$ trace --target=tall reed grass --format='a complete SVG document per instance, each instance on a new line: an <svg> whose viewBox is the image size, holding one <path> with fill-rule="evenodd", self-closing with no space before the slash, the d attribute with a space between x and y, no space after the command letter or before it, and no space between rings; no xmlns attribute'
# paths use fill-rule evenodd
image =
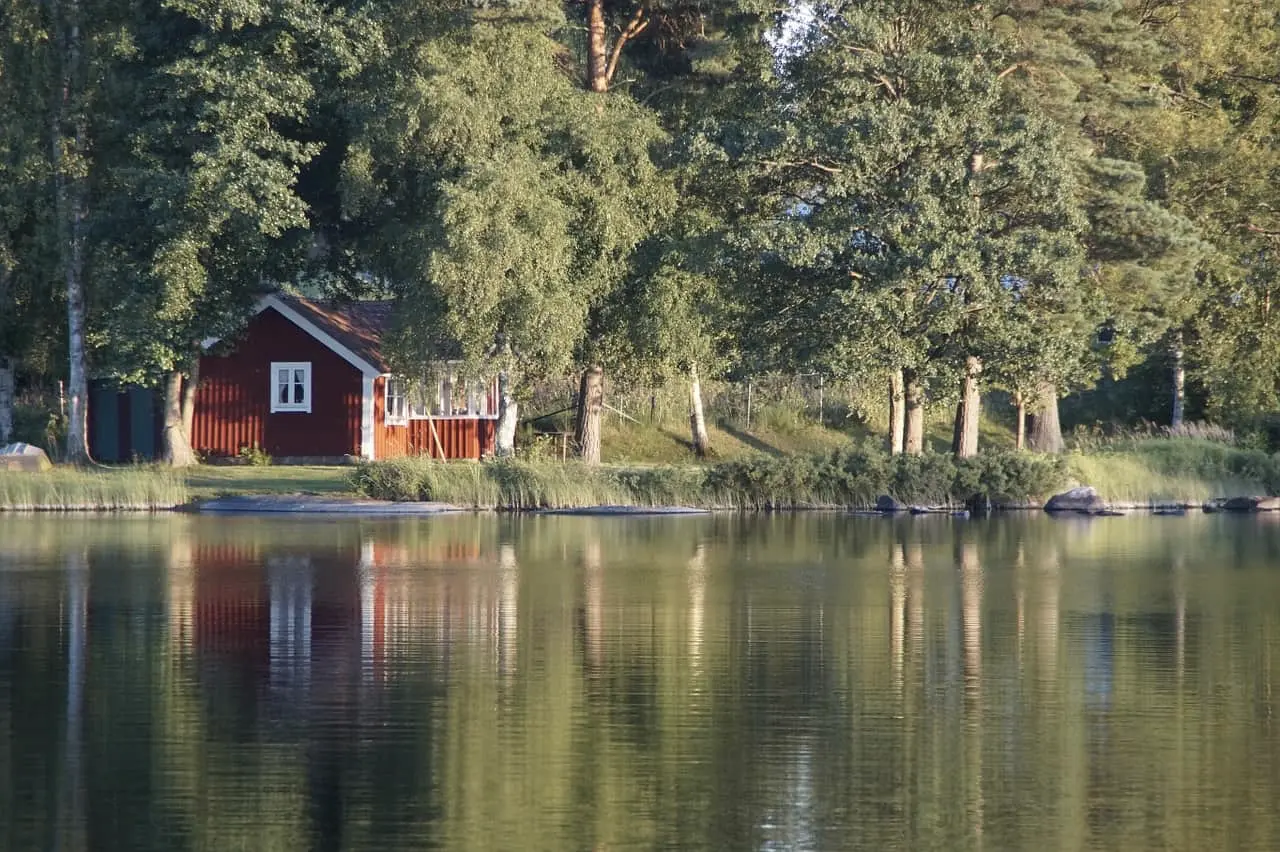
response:
<svg viewBox="0 0 1280 852"><path fill-rule="evenodd" d="M134 468L90 471L62 468L40 473L0 471L0 511L75 511L92 510L107 511L171 509L183 505L188 499L187 486L178 473L148 468Z"/></svg>
<svg viewBox="0 0 1280 852"><path fill-rule="evenodd" d="M1089 452L1075 452L1068 458L1073 479L1094 487L1107 499L1114 502L1149 503L1198 503L1216 497L1274 494L1280 486L1280 456L1232 446L1216 437L1131 437L1098 447Z"/></svg>
<svg viewBox="0 0 1280 852"><path fill-rule="evenodd" d="M1043 497L1066 482L1066 467L1063 459L1025 454L993 453L958 462L941 453L915 457L891 457L875 449L856 448L811 455L759 456L706 466L590 467L575 463L520 461L439 463L418 456L362 465L354 476L355 489L364 495L380 499L436 501L476 508L524 509L611 505L651 506L674 505L735 509L770 509L826 507L866 508L886 494L908 503L954 504L985 493L998 502L1021 502Z"/></svg>

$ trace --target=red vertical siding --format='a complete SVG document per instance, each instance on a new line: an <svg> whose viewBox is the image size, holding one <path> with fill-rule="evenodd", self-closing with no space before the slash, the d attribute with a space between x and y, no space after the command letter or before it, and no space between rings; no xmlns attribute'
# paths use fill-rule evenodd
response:
<svg viewBox="0 0 1280 852"><path fill-rule="evenodd" d="M374 381L375 457L380 460L410 455L440 456L430 431L433 422L446 459L479 459L482 455L492 455L494 446L496 420L487 418L435 418L431 421L418 419L410 419L407 425L386 425L385 406L385 378L379 378Z"/></svg>
<svg viewBox="0 0 1280 852"><path fill-rule="evenodd" d="M253 318L232 352L224 356L206 356L201 359L192 444L195 450L213 455L236 455L243 447L256 444L274 456L335 456L359 454L362 380L360 371L273 309L269 308ZM311 362L312 412L270 413L271 385L270 364L274 361Z"/></svg>

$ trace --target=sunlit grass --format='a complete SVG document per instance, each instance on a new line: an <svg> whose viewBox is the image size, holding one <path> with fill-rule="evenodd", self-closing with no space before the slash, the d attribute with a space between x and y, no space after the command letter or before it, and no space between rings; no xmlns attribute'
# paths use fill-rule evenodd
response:
<svg viewBox="0 0 1280 852"><path fill-rule="evenodd" d="M41 510L98 510L107 511L168 509L183 505L188 499L187 488L181 476L173 472L140 467L138 468L87 470L62 468L40 473L16 472L0 472L0 510L32 511Z"/></svg>
<svg viewBox="0 0 1280 852"><path fill-rule="evenodd" d="M1210 498L1270 494L1280 483L1280 461L1264 452L1239 449L1217 441L1182 437L1131 439L1112 447L1091 452L1075 452L1070 455L1070 468L1075 480L1094 487L1108 501L1138 503L1200 503Z"/></svg>

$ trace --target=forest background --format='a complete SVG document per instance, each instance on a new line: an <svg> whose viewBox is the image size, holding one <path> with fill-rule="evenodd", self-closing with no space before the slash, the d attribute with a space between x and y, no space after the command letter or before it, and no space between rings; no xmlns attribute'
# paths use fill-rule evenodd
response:
<svg viewBox="0 0 1280 852"><path fill-rule="evenodd" d="M178 465L195 461L188 440L199 340L236 334L262 294L281 288L330 299L394 298L393 359L405 375L424 375L445 348L461 352L465 370L502 376L501 452L507 450L522 406L539 414L577 390L573 447L590 462L600 458L606 379L614 408L640 420L674 395L694 453L710 452L709 432L702 383L712 381L725 401L800 375L818 419L879 432L892 453L924 453L930 421L946 421L951 452L962 459L978 452L981 405L996 406L1016 447L1058 453L1066 425L1215 422L1257 446L1274 449L1280 378L1275 289L1280 167L1280 2L1210 3L1205 0L1071 0L788 2L781 0L54 0L0 0L0 440L51 433L70 462L87 461L86 410L90 377L164 388L166 459Z"/></svg>

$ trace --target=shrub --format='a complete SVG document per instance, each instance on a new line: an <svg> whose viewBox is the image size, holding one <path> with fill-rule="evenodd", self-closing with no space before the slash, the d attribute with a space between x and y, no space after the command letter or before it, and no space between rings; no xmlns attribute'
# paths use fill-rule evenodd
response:
<svg viewBox="0 0 1280 852"><path fill-rule="evenodd" d="M256 443L248 445L242 446L237 455L242 463L251 466L268 466L272 464L272 459L270 455L257 444Z"/></svg>

